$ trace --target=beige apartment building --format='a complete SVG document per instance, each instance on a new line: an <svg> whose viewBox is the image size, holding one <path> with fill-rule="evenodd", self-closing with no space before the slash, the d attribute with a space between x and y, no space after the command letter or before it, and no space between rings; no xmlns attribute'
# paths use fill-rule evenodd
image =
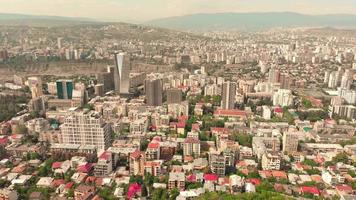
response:
<svg viewBox="0 0 356 200"><path fill-rule="evenodd" d="M95 146L99 150L103 150L107 149L110 145L111 138L111 128L109 124L105 123L101 116L97 113L92 111L75 111L71 110L67 115L63 123L60 127L62 139L62 143L67 144L91 145Z"/></svg>

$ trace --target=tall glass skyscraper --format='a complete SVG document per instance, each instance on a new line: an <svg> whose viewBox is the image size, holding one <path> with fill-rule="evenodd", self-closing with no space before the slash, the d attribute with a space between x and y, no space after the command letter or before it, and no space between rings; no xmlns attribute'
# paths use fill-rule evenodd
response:
<svg viewBox="0 0 356 200"><path fill-rule="evenodd" d="M73 87L73 81L71 80L58 80L56 81L57 89L57 93L58 99L72 99L74 85Z"/></svg>
<svg viewBox="0 0 356 200"><path fill-rule="evenodd" d="M130 85L129 83L130 63L130 59L128 55L124 53L119 53L115 54L115 65L116 63L115 72L115 91L120 93L121 94L128 94L129 92Z"/></svg>

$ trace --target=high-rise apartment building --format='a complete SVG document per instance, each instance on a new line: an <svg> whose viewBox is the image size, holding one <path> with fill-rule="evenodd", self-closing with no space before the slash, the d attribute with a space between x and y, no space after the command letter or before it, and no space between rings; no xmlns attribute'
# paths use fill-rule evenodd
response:
<svg viewBox="0 0 356 200"><path fill-rule="evenodd" d="M65 144L94 145L98 150L103 150L107 148L110 144L111 140L111 129L110 124L105 123L102 117L98 113L91 111L70 111L65 118L64 123L60 127L62 138L62 142Z"/></svg>
<svg viewBox="0 0 356 200"><path fill-rule="evenodd" d="M269 70L268 82L272 83L276 83L279 82L280 78L280 74L279 70L273 67Z"/></svg>
<svg viewBox="0 0 356 200"><path fill-rule="evenodd" d="M181 103L182 101L182 91L180 89L174 88L173 89L169 89L166 91L167 97L167 104L177 103Z"/></svg>
<svg viewBox="0 0 356 200"><path fill-rule="evenodd" d="M299 140L297 133L293 132L285 132L283 135L283 152L290 153L297 152L298 146L298 138Z"/></svg>
<svg viewBox="0 0 356 200"><path fill-rule="evenodd" d="M7 60L9 56L8 57L8 53L6 49L2 49L4 50L0 50L0 62L6 61Z"/></svg>
<svg viewBox="0 0 356 200"><path fill-rule="evenodd" d="M221 105L222 109L232 109L234 108L236 92L236 83L228 81L224 83L223 82L222 93L222 100Z"/></svg>
<svg viewBox="0 0 356 200"><path fill-rule="evenodd" d="M191 137L187 137L184 142L183 145L183 155L186 156L199 156L200 154L200 140L196 138Z"/></svg>
<svg viewBox="0 0 356 200"><path fill-rule="evenodd" d="M133 175L144 175L144 171L145 157L145 152L138 151L134 151L136 152L131 153L129 158L130 174Z"/></svg>
<svg viewBox="0 0 356 200"><path fill-rule="evenodd" d="M43 95L42 81L40 77L29 77L28 80L28 85L31 92L32 98L33 99L35 99Z"/></svg>
<svg viewBox="0 0 356 200"><path fill-rule="evenodd" d="M108 92L114 90L115 90L115 71L116 71L114 66L108 66L107 68L107 72L103 73L97 74L97 79L99 84L103 84L104 86L104 92Z"/></svg>
<svg viewBox="0 0 356 200"><path fill-rule="evenodd" d="M58 99L72 99L74 86L72 80L58 80L56 81L57 89L57 95Z"/></svg>
<svg viewBox="0 0 356 200"><path fill-rule="evenodd" d="M152 106L161 106L162 104L162 96L163 90L162 81L159 79L146 79L145 84L146 101L147 105Z"/></svg>
<svg viewBox="0 0 356 200"><path fill-rule="evenodd" d="M204 94L205 96L209 95L211 96L220 95L221 93L221 88L218 88L220 87L216 84L209 84L205 86L204 89Z"/></svg>
<svg viewBox="0 0 356 200"><path fill-rule="evenodd" d="M292 105L294 101L293 100L293 96L291 90L281 89L278 90L278 91L274 93L273 98L273 105L276 106L280 106L284 107L286 106L290 106Z"/></svg>

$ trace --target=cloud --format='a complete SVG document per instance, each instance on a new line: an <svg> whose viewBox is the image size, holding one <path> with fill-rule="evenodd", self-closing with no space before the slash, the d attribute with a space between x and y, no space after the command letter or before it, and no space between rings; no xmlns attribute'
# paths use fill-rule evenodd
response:
<svg viewBox="0 0 356 200"><path fill-rule="evenodd" d="M356 13L356 0L297 0L206 0L0 0L0 12L13 13L66 16L85 17L116 21L146 21L157 18L190 14L197 13L232 12L258 12L281 11L289 11L313 14L340 13Z"/></svg>

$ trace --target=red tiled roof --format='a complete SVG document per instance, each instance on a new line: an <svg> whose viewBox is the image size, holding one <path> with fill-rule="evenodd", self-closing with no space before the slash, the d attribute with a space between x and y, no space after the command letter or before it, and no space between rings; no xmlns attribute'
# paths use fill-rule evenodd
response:
<svg viewBox="0 0 356 200"><path fill-rule="evenodd" d="M229 129L222 127L211 127L211 131L213 132L217 132L228 133L229 131Z"/></svg>
<svg viewBox="0 0 356 200"><path fill-rule="evenodd" d="M63 179L56 179L58 180L54 180L51 184L52 187L57 187L65 183L65 180Z"/></svg>
<svg viewBox="0 0 356 200"><path fill-rule="evenodd" d="M96 177L94 176L88 176L85 181L87 183L94 183L96 179Z"/></svg>
<svg viewBox="0 0 356 200"><path fill-rule="evenodd" d="M160 145L158 144L160 143L151 143L153 142L149 143L147 148L156 149L158 149Z"/></svg>
<svg viewBox="0 0 356 200"><path fill-rule="evenodd" d="M130 157L133 158L139 158L142 154L143 156L143 152L136 150L135 152L131 153Z"/></svg>
<svg viewBox="0 0 356 200"><path fill-rule="evenodd" d="M302 186L301 188L301 192L304 193L308 193L316 195L319 195L320 193L320 191L316 188L318 187L310 186Z"/></svg>
<svg viewBox="0 0 356 200"><path fill-rule="evenodd" d="M103 184L103 178L96 178L95 181L95 185L98 186L102 186Z"/></svg>
<svg viewBox="0 0 356 200"><path fill-rule="evenodd" d="M86 163L86 164L78 166L77 169L78 172L86 173L90 172L91 168L92 170L93 164L91 163Z"/></svg>
<svg viewBox="0 0 356 200"><path fill-rule="evenodd" d="M196 182L196 175L194 174L192 174L186 177L186 178L188 182Z"/></svg>
<svg viewBox="0 0 356 200"><path fill-rule="evenodd" d="M99 157L99 159L105 160L109 160L109 159L111 155L111 153L106 151L104 151Z"/></svg>
<svg viewBox="0 0 356 200"><path fill-rule="evenodd" d="M218 175L214 174L204 174L204 180L207 181L217 181L218 179Z"/></svg>
<svg viewBox="0 0 356 200"><path fill-rule="evenodd" d="M169 125L170 123L170 127L173 127L177 126L177 122L170 122Z"/></svg>
<svg viewBox="0 0 356 200"><path fill-rule="evenodd" d="M240 170L243 174L248 175L249 174L249 170L247 169L243 169L241 170Z"/></svg>
<svg viewBox="0 0 356 200"><path fill-rule="evenodd" d="M347 185L337 185L339 186L335 186L336 190L344 192L351 193L353 190L351 186Z"/></svg>
<svg viewBox="0 0 356 200"><path fill-rule="evenodd" d="M185 143L195 143L196 144L201 142L197 139L198 138L189 137L185 139L184 142Z"/></svg>
<svg viewBox="0 0 356 200"><path fill-rule="evenodd" d="M132 199L136 193L142 192L141 191L141 185L138 184L138 183L134 183L130 185L128 189L127 195L128 199Z"/></svg>
<svg viewBox="0 0 356 200"><path fill-rule="evenodd" d="M214 113L214 115L223 116L233 116L242 117L246 117L247 115L246 111L238 110L230 109L232 110L217 109Z"/></svg>
<svg viewBox="0 0 356 200"><path fill-rule="evenodd" d="M73 187L72 186L75 184L73 182L69 182L65 185L65 189L69 189Z"/></svg>
<svg viewBox="0 0 356 200"><path fill-rule="evenodd" d="M280 107L276 107L274 110L275 113L283 113L283 109Z"/></svg>
<svg viewBox="0 0 356 200"><path fill-rule="evenodd" d="M189 117L184 115L183 115L179 117L178 120L180 122L186 122L187 121Z"/></svg>
<svg viewBox="0 0 356 200"><path fill-rule="evenodd" d="M194 123L193 125L192 123L192 130L200 130L200 125L198 123Z"/></svg>
<svg viewBox="0 0 356 200"><path fill-rule="evenodd" d="M230 184L230 180L229 177L223 177L219 179L219 184L222 185L229 185Z"/></svg>
<svg viewBox="0 0 356 200"><path fill-rule="evenodd" d="M240 160L239 162L238 160L237 166L239 167L243 167L247 166L246 162L242 160Z"/></svg>
<svg viewBox="0 0 356 200"><path fill-rule="evenodd" d="M144 165L146 167L156 167L162 165L158 162L152 161L146 161Z"/></svg>
<svg viewBox="0 0 356 200"><path fill-rule="evenodd" d="M61 167L62 163L63 162L54 162L52 165L52 169L57 169Z"/></svg>
<svg viewBox="0 0 356 200"><path fill-rule="evenodd" d="M272 172L268 170L261 170L263 171L259 171L259 173L262 177L264 174L264 176L268 178L268 177L272 177Z"/></svg>
<svg viewBox="0 0 356 200"><path fill-rule="evenodd" d="M256 178L249 178L251 179L248 179L245 181L251 183L256 186L261 184L261 180Z"/></svg>
<svg viewBox="0 0 356 200"><path fill-rule="evenodd" d="M283 171L274 171L276 170L272 171L272 173L273 177L280 178L287 178L287 176L285 172Z"/></svg>
<svg viewBox="0 0 356 200"><path fill-rule="evenodd" d="M8 142L8 137L5 136L5 137L0 138L0 145L6 145Z"/></svg>
<svg viewBox="0 0 356 200"><path fill-rule="evenodd" d="M161 142L161 137L159 136L154 136L152 140L152 142Z"/></svg>
<svg viewBox="0 0 356 200"><path fill-rule="evenodd" d="M185 122L178 122L177 124L177 128L185 128L186 124Z"/></svg>

